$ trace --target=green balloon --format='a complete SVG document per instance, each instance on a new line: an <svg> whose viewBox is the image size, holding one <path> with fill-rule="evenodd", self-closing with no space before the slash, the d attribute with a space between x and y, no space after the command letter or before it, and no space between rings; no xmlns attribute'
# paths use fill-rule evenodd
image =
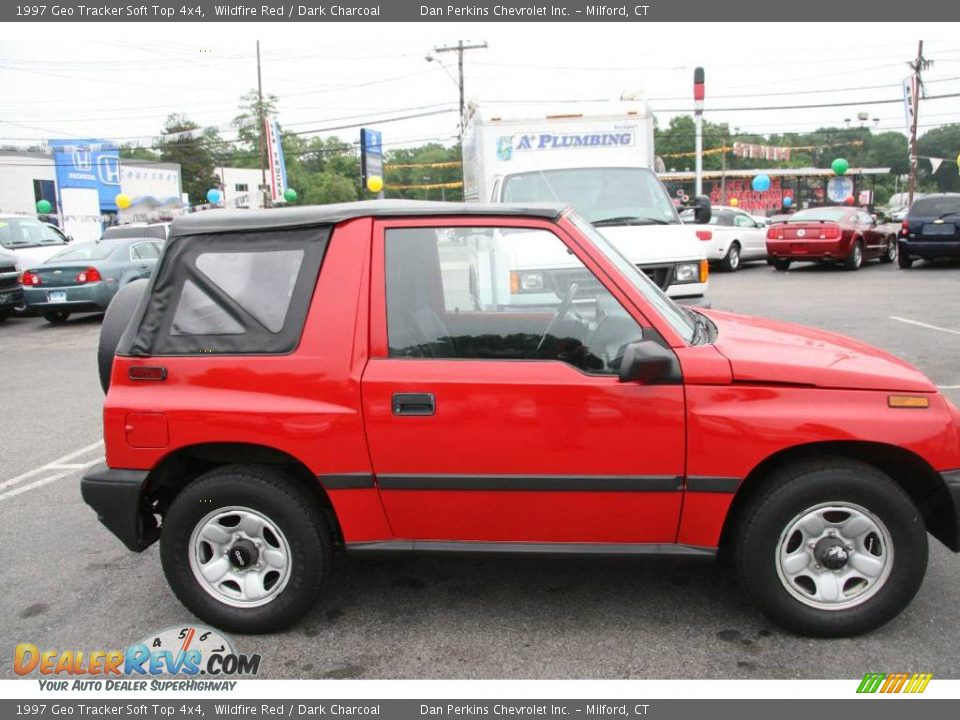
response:
<svg viewBox="0 0 960 720"><path fill-rule="evenodd" d="M849 167L849 162L844 158L836 158L832 163L831 167L833 171L836 175L844 175L848 171Z"/></svg>
<svg viewBox="0 0 960 720"><path fill-rule="evenodd" d="M37 212L41 214L49 214L52 210L52 205L49 201L45 199L41 199L36 205Z"/></svg>
<svg viewBox="0 0 960 720"><path fill-rule="evenodd" d="M296 201L297 197L297 193L295 189L291 188L287 188L284 192L284 199L288 202L292 202Z"/></svg>

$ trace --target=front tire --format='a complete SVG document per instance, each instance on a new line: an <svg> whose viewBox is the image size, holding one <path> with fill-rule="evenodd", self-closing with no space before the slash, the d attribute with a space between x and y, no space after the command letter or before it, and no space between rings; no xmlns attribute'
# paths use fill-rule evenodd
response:
<svg viewBox="0 0 960 720"><path fill-rule="evenodd" d="M282 630L293 624L313 606L328 576L332 561L332 533L315 496L279 470L258 466L235 465L218 468L200 477L177 495L164 518L161 534L161 560L167 580L177 597L193 614L219 628L240 633L262 633Z"/></svg>
<svg viewBox="0 0 960 720"><path fill-rule="evenodd" d="M889 476L870 465L845 458L826 458L789 465L772 475L767 488L747 505L735 537L734 554L737 572L747 594L773 621L799 634L820 637L853 636L874 630L896 616L909 604L922 583L927 564L928 546L924 520L908 495Z"/></svg>
<svg viewBox="0 0 960 720"><path fill-rule="evenodd" d="M720 265L722 270L726 272L735 272L739 269L741 262L741 251L739 243L738 244L735 240L730 246L727 253L721 261Z"/></svg>
<svg viewBox="0 0 960 720"><path fill-rule="evenodd" d="M897 259L899 268L904 269L909 269L912 267L914 260L909 254L901 250L898 253Z"/></svg>
<svg viewBox="0 0 960 720"><path fill-rule="evenodd" d="M861 241L856 240L849 254L844 260L842 265L845 270L851 271L855 271L860 269L863 263L863 247Z"/></svg>

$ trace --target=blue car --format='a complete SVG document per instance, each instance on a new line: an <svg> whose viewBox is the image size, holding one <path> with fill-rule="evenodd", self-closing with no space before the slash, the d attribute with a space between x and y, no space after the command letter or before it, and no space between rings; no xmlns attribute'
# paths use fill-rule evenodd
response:
<svg viewBox="0 0 960 720"><path fill-rule="evenodd" d="M72 313L103 313L118 290L131 281L150 276L160 256L163 242L154 238L138 237L115 240L75 244L51 257L47 261L24 272L22 278L24 300L28 310L40 314L49 322L55 324L65 323Z"/></svg>

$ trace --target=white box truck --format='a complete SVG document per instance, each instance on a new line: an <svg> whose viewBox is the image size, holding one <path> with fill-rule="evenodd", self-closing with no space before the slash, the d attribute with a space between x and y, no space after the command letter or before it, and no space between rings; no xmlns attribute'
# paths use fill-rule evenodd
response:
<svg viewBox="0 0 960 720"><path fill-rule="evenodd" d="M508 107L471 103L466 116L463 143L464 198L468 201L502 203L560 202L570 204L615 245L671 298L688 304L707 306L708 269L702 244L696 233L710 233L682 223L675 205L654 171L654 118L649 106L643 101L620 101L572 103L557 107L523 105ZM709 200L699 197L696 213L700 223L709 221ZM536 257L527 257L521 271L537 272Z"/></svg>

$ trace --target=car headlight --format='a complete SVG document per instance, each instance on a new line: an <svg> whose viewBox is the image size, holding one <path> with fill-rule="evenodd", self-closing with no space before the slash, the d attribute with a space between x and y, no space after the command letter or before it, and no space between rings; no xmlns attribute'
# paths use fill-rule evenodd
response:
<svg viewBox="0 0 960 720"><path fill-rule="evenodd" d="M510 271L511 293L515 294L527 292L543 292L545 289L545 280L543 272L529 271Z"/></svg>
<svg viewBox="0 0 960 720"><path fill-rule="evenodd" d="M676 266L675 283L691 283L698 282L700 277L700 263L683 263Z"/></svg>

